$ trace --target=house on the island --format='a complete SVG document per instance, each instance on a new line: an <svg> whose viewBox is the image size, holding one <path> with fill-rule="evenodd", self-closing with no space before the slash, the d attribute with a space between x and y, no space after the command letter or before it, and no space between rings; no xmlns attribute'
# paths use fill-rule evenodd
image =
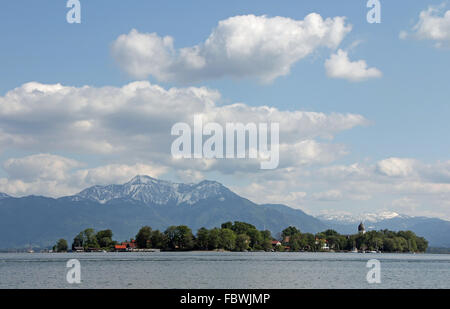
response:
<svg viewBox="0 0 450 309"><path fill-rule="evenodd" d="M115 251L118 252L126 252L127 250L127 249L126 245L120 244L116 244L115 247Z"/></svg>
<svg viewBox="0 0 450 309"><path fill-rule="evenodd" d="M272 242L272 247L274 248L278 247L282 245L280 241L276 240L272 240L271 244Z"/></svg>
<svg viewBox="0 0 450 309"><path fill-rule="evenodd" d="M130 240L132 241L126 242L121 243L124 245L126 245L127 249L131 249L129 250L136 249L137 247L137 245L134 239Z"/></svg>
<svg viewBox="0 0 450 309"><path fill-rule="evenodd" d="M330 250L330 248L328 244L328 241L325 239L320 239L316 237L315 242L316 246L317 245L321 243L321 245L320 249L326 251Z"/></svg>
<svg viewBox="0 0 450 309"><path fill-rule="evenodd" d="M128 242L123 242L120 244L116 244L115 247L115 251L117 252L121 252L132 251L136 249L137 249L137 245L135 241L136 240L132 240Z"/></svg>

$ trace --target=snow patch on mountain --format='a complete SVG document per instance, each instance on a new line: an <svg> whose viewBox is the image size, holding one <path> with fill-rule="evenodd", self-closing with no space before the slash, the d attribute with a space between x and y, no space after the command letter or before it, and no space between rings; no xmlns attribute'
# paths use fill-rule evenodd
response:
<svg viewBox="0 0 450 309"><path fill-rule="evenodd" d="M329 212L316 216L320 219L326 221L335 221L345 223L350 223L365 222L374 223L395 218L409 218L409 216L399 214L395 212L389 211L380 211L382 212L375 213L353 214L340 212L333 213Z"/></svg>
<svg viewBox="0 0 450 309"><path fill-rule="evenodd" d="M10 196L4 193L1 193L0 191L0 199L9 198L10 198Z"/></svg>

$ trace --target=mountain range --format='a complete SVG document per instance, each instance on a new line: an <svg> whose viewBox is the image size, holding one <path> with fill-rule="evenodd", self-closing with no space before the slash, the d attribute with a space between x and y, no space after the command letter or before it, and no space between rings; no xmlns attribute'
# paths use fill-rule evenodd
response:
<svg viewBox="0 0 450 309"><path fill-rule="evenodd" d="M41 248L51 246L60 238L64 238L71 242L75 235L85 228L91 227L97 230L112 229L115 239L124 240L135 236L141 226L149 225L154 229L164 230L171 225L187 225L195 231L201 227L213 228L226 221L242 221L250 223L261 229L269 229L275 235L288 226L295 226L304 232L318 233L332 227L341 233L355 234L357 224L353 222L334 219L328 217L316 218L300 210L279 204L257 204L236 194L218 182L206 180L195 184L183 184L160 180L147 176L136 176L127 183L90 187L75 195L58 198L52 198L39 196L13 197L0 192L0 249L32 247ZM429 240L432 246L449 246L450 222L438 219L398 216L373 222L373 228L388 228L393 230L410 229Z"/></svg>

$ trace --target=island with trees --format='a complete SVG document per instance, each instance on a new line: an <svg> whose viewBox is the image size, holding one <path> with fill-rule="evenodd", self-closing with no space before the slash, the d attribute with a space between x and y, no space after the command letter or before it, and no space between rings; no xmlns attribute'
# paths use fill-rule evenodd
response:
<svg viewBox="0 0 450 309"><path fill-rule="evenodd" d="M164 232L145 226L140 229L134 238L123 242L113 241L113 232L109 230L96 231L90 228L84 230L74 237L71 248L71 252L132 252L155 251L189 251L193 250L206 251L229 251L244 252L248 251L285 252L385 252L405 253L414 252L426 252L428 245L427 240L411 231L401 231L397 232L386 230L367 232L360 227L358 234L348 235L343 235L331 229L316 234L308 233L303 233L295 227L291 226L283 230L278 237L274 237L269 230L259 230L252 224L236 221L223 223L220 228L200 228L195 235L189 227L184 225L168 227ZM65 252L69 251L67 240L59 239L53 248L53 252Z"/></svg>

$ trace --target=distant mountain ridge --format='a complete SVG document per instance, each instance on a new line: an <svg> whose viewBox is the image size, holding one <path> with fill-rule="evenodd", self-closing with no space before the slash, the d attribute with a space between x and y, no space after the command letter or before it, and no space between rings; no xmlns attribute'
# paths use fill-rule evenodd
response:
<svg viewBox="0 0 450 309"><path fill-rule="evenodd" d="M115 239L124 240L135 236L141 226L148 225L155 229L165 230L169 225L188 225L195 232L201 227L213 228L226 221L243 221L253 224L259 229L269 229L275 235L288 226L295 226L303 232L315 233L332 228L343 234L354 234L361 217L327 215L316 218L298 209L294 209L282 204L257 204L236 194L218 182L206 180L198 183L185 184L156 179L148 176L138 175L126 183L90 187L77 194L56 199L39 196L30 196L15 198L0 192L0 248L47 247L53 245L58 238L65 238L70 242L79 231L89 227L96 229L113 229ZM367 229L413 230L417 235L426 237L432 246L450 246L450 222L433 218L410 217L393 213L369 214L364 217Z"/></svg>
<svg viewBox="0 0 450 309"><path fill-rule="evenodd" d="M177 205L184 204L192 205L204 199L213 198L224 198L229 197L235 194L218 182L205 180L197 184L191 184L173 183L168 181L160 180L148 176L138 175L125 184L121 185L93 186L84 190L72 197L73 202L85 199L95 201L103 204L115 199L133 200L149 204L153 204L162 205L172 203Z"/></svg>
<svg viewBox="0 0 450 309"><path fill-rule="evenodd" d="M415 217L393 213L389 214L387 212L385 217L383 213L379 216L373 214L363 215L354 217L328 216L319 216L323 223L340 233L346 234L355 233L355 226L361 221L365 223L366 230L383 230L385 229L398 231L401 230L411 230L420 236L424 237L429 241L429 245L435 247L445 247L450 248L450 221L448 221L436 218L420 217Z"/></svg>
<svg viewBox="0 0 450 309"><path fill-rule="evenodd" d="M1 193L0 191L0 199L6 198L10 198L10 196L4 193Z"/></svg>
<svg viewBox="0 0 450 309"><path fill-rule="evenodd" d="M356 215L346 214L342 214L338 213L332 214L333 213L318 215L317 218L326 221L334 221L344 223L358 223L362 221L367 222L373 223L389 219L398 218L411 218L413 217L389 211L384 211L376 213L367 213Z"/></svg>
<svg viewBox="0 0 450 309"><path fill-rule="evenodd" d="M201 227L213 228L227 221L242 221L254 224L257 228L271 230L274 234L291 225L296 226L305 232L317 233L326 229L326 224L300 210L283 205L258 205L236 194L218 182L206 180L196 184L183 184L160 180L147 176L137 176L128 182L120 185L93 186L84 190L77 194L56 199L36 196L29 196L20 198L6 197L0 200L0 248L17 248L29 246L44 247L54 244L57 239L64 238L70 242L79 231L89 227L96 229L113 229L115 239L124 240L135 236L141 226L148 225L155 229L165 230L169 225L188 225L195 232Z"/></svg>

